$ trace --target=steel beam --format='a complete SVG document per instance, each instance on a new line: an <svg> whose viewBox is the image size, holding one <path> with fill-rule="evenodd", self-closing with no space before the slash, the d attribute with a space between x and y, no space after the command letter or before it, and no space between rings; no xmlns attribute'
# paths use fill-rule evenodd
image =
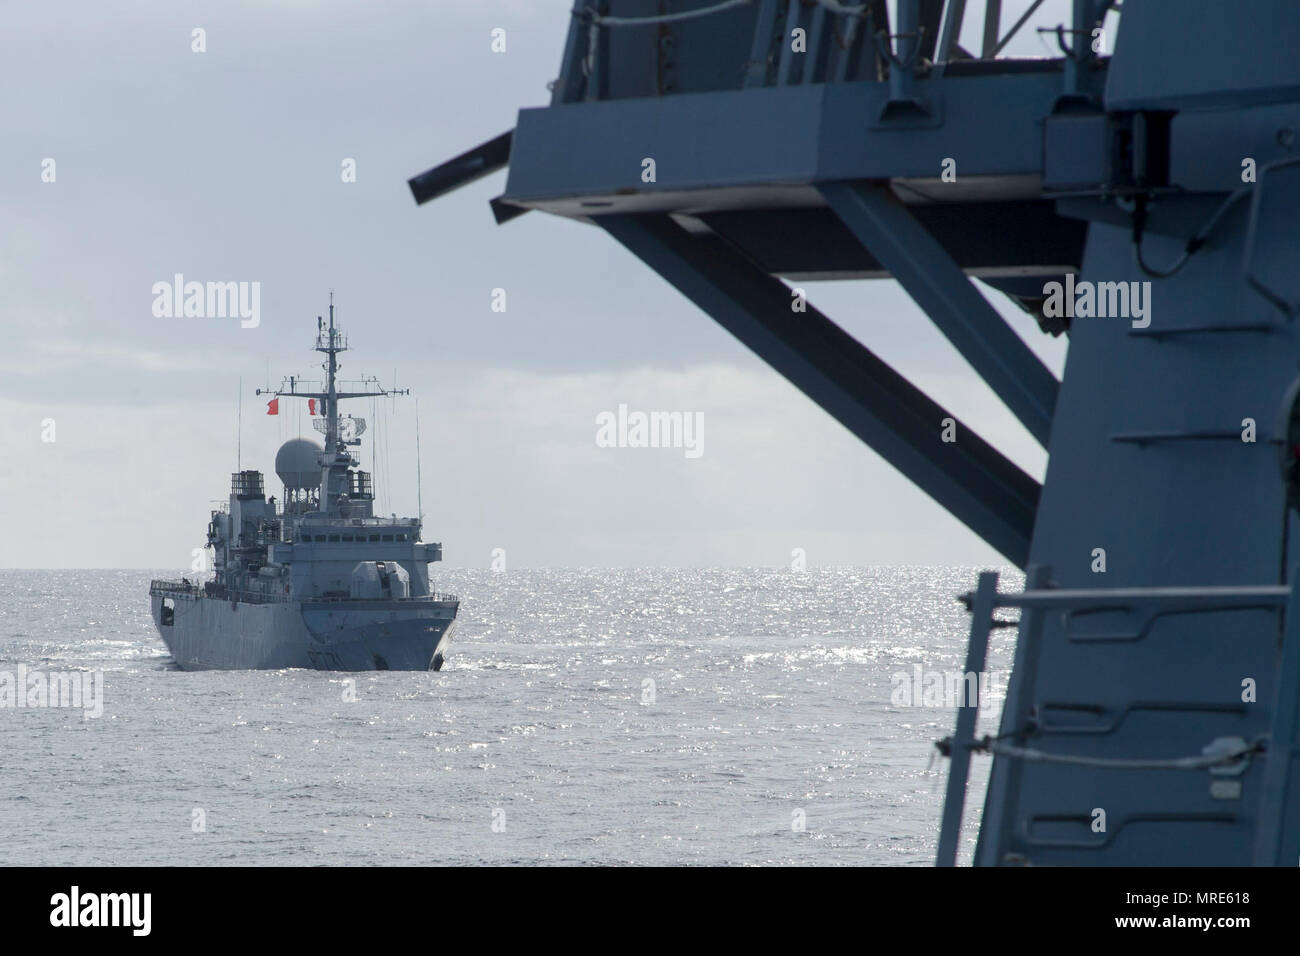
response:
<svg viewBox="0 0 1300 956"><path fill-rule="evenodd" d="M918 24L920 28L919 42L920 46L919 54L922 59L934 61L940 38L940 27L946 0L920 0L918 7ZM958 2L964 5L964 0Z"/></svg>
<svg viewBox="0 0 1300 956"><path fill-rule="evenodd" d="M968 684L958 683L964 692L958 707L958 717L950 748L950 766L936 860L936 866L947 867L956 866L961 825L966 796L972 748L976 745L975 734L980 707L984 702L980 697L979 677L984 675L990 634L993 620L993 602L997 591L998 573L994 571L980 572L972 610L972 623L967 653L965 674L977 675L977 686L973 701Z"/></svg>
<svg viewBox="0 0 1300 956"><path fill-rule="evenodd" d="M959 40L961 29L965 14L966 0L949 0L946 15L943 20L942 32L938 40L933 58L935 62L934 75L941 76L946 65L953 57L954 49L960 49Z"/></svg>
<svg viewBox="0 0 1300 956"><path fill-rule="evenodd" d="M981 57L987 59L996 56L1000 29L1001 9L1001 0L987 0L981 52Z"/></svg>
<svg viewBox="0 0 1300 956"><path fill-rule="evenodd" d="M760 0L750 58L746 66L746 73L743 85L747 88L765 86L770 65L769 61L774 40L774 35L780 0Z"/></svg>
<svg viewBox="0 0 1300 956"><path fill-rule="evenodd" d="M1029 7L1009 30L997 40L991 56L996 57L1004 48L1042 4L1045 0L1034 0Z"/></svg>
<svg viewBox="0 0 1300 956"><path fill-rule="evenodd" d="M725 244L699 241L665 215L606 215L594 221L989 544L1019 567L1026 566L1040 488L1038 483L810 304L801 312L793 310L791 289ZM956 442L942 441L943 422L950 417L956 426Z"/></svg>
<svg viewBox="0 0 1300 956"><path fill-rule="evenodd" d="M552 92L551 106L577 101L581 97L585 83L582 67L586 48L587 25L583 18L583 0L575 0L561 63L561 74L555 82Z"/></svg>
<svg viewBox="0 0 1300 956"><path fill-rule="evenodd" d="M477 180L506 167L509 162L514 131L510 130L408 180L408 185L417 204L422 204Z"/></svg>
<svg viewBox="0 0 1300 956"><path fill-rule="evenodd" d="M1008 686L1002 709L1000 732L1002 738L1012 737L1012 743L1023 743L1025 731L1036 708L1037 699L1035 694L1045 626L1052 607L1025 607L1021 615L1019 631L1013 658L1012 679ZM1024 762L993 756L973 861L973 865L998 865L997 857L996 832L1010 832L1014 822L1014 802L1010 795L1019 793ZM1025 589L1035 591L1050 589L1051 569L1047 565L1035 564L1026 568ZM999 594L992 595L994 607L998 606Z"/></svg>
<svg viewBox="0 0 1300 956"><path fill-rule="evenodd" d="M818 186L830 206L868 252L885 266L1041 445L1047 448L1059 384L1051 373L990 304L947 253L885 185L841 182Z"/></svg>

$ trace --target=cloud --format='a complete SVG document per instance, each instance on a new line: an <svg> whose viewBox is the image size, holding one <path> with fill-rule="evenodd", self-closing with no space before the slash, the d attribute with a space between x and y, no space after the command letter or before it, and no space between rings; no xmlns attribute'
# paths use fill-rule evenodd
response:
<svg viewBox="0 0 1300 956"><path fill-rule="evenodd" d="M29 373L36 365L44 374L72 372L76 370L92 368L97 372L113 373L134 371L149 372L207 371L223 359L210 351L194 352L182 349L164 352L156 349L77 338L39 339L26 344L20 352L0 355L0 371Z"/></svg>

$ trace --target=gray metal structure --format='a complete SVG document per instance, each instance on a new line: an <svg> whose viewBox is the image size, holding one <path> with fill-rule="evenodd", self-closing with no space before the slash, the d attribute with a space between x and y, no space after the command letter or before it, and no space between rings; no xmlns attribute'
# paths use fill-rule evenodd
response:
<svg viewBox="0 0 1300 956"><path fill-rule="evenodd" d="M212 513L207 536L215 573L211 581L152 581L152 617L165 644L181 669L264 669L298 667L326 670L440 670L459 609L458 597L432 590L427 564L441 559L441 544L420 542L422 517L375 516L373 482L352 454L367 426L364 419L339 415L339 401L407 393L366 380L355 388L344 388L337 376L339 354L347 350L347 340L336 326L331 295L328 325L319 317L315 350L323 354L324 384L287 379L280 389L257 389L257 394L306 399L319 407L322 417L311 419L325 437L324 447L302 437L285 442L276 455L276 470L284 488L281 502L266 498L262 472L246 470L234 473L228 507Z"/></svg>
<svg viewBox="0 0 1300 956"><path fill-rule="evenodd" d="M957 43L967 0L898 0L893 24L883 0L577 0L550 106L520 111L516 129L410 180L419 203L508 165L506 192L491 203L499 223L534 209L582 220L604 229L1027 574L1024 594L1000 594L990 573L968 599L974 614L967 669L982 671L995 607L1021 608L1015 666L998 735L977 740L973 706L961 709L956 733L940 746L953 757L938 863L955 863L971 753L991 751L993 764L974 861L978 864L1295 864L1300 856L1296 763L1300 614L1290 600L1297 571L1297 421L1300 164L1300 5L1291 0L1123 0L1072 0L1069 21L1044 32L1061 56L1034 60L998 56L1019 23L1003 24L1000 0L985 0L982 49L968 52ZM1050 455L1043 485L812 306L797 312L787 280L894 277ZM971 276L1008 295L1071 346L1059 383L981 294ZM1106 25L1115 31L1113 56L1094 40ZM956 442L940 440L945 418L956 424Z"/></svg>

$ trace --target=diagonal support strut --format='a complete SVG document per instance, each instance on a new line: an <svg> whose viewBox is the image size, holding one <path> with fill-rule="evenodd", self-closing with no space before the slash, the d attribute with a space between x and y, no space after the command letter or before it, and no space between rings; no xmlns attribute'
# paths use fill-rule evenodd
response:
<svg viewBox="0 0 1300 956"><path fill-rule="evenodd" d="M607 215L594 221L951 513L1019 567L1025 567L1041 485L810 304L804 312L794 312L790 288L723 243L698 240L665 215ZM947 417L956 422L956 442L942 441L943 422Z"/></svg>
<svg viewBox="0 0 1300 956"><path fill-rule="evenodd" d="M868 252L884 265L1040 444L1047 448L1059 384L1053 375L990 304L946 251L892 194L886 185L840 182L818 187L830 206Z"/></svg>

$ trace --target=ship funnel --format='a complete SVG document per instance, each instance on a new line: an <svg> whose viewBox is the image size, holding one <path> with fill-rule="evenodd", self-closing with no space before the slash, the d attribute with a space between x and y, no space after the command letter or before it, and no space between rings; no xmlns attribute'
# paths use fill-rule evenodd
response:
<svg viewBox="0 0 1300 956"><path fill-rule="evenodd" d="M275 471L285 488L291 491L298 491L318 488L320 484L322 465L320 459L323 447L306 438L296 438L288 441L281 446L275 457Z"/></svg>

